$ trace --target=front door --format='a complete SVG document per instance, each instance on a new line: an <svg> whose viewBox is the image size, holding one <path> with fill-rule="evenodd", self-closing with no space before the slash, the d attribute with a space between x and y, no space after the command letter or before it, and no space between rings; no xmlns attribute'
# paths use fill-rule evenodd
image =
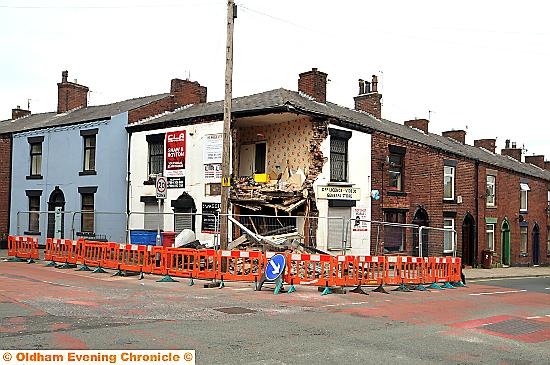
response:
<svg viewBox="0 0 550 365"><path fill-rule="evenodd" d="M239 167L239 176L250 176L254 173L255 155L255 144L245 144L240 146Z"/></svg>
<svg viewBox="0 0 550 365"><path fill-rule="evenodd" d="M540 254L539 256L540 250L540 230L538 224L535 224L533 230L532 244L533 254L533 265L539 265L540 263Z"/></svg>
<svg viewBox="0 0 550 365"><path fill-rule="evenodd" d="M475 250L475 223L474 219L472 215L468 213L465 217L463 221L462 228L462 263L469 266L474 266Z"/></svg>
<svg viewBox="0 0 550 365"><path fill-rule="evenodd" d="M505 265L509 266L510 264L510 229L507 220L505 220L502 225L501 232L502 230L502 264Z"/></svg>
<svg viewBox="0 0 550 365"><path fill-rule="evenodd" d="M64 212L65 200L64 195L61 189L57 185L50 195L48 203L48 217L47 238L64 238L64 219L65 217Z"/></svg>
<svg viewBox="0 0 550 365"><path fill-rule="evenodd" d="M54 238L62 238L62 207L58 206L55 207L55 212L54 217L55 215L54 224Z"/></svg>

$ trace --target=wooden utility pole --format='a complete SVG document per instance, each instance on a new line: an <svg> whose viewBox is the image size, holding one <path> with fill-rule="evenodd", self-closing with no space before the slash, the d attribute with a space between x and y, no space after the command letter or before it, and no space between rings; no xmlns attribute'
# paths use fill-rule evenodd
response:
<svg viewBox="0 0 550 365"><path fill-rule="evenodd" d="M234 21L236 17L236 7L233 0L228 0L227 9L227 30L226 53L225 88L224 111L223 136L222 163L222 179L221 200L220 231L220 245L221 249L227 249L228 243L228 218L230 179L231 175L230 165L231 145L231 120L232 98L233 51L233 43Z"/></svg>

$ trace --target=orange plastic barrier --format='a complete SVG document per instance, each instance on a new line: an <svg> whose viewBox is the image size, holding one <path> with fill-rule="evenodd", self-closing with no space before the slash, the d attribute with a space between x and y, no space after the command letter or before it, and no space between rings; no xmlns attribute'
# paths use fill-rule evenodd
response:
<svg viewBox="0 0 550 365"><path fill-rule="evenodd" d="M428 260L428 272L426 276L427 283L442 282L450 282L450 273L449 266L452 262L452 258L442 257L430 257Z"/></svg>
<svg viewBox="0 0 550 365"><path fill-rule="evenodd" d="M329 255L299 254L289 254L287 257L287 274L285 277L287 283L322 286L334 286L334 281L335 266L333 256Z"/></svg>
<svg viewBox="0 0 550 365"><path fill-rule="evenodd" d="M82 263L86 265L99 267L104 265L105 258L106 256L106 252L108 245L104 242L89 241L85 241L83 247L83 261Z"/></svg>
<svg viewBox="0 0 550 365"><path fill-rule="evenodd" d="M147 250L148 246L144 245L122 244L118 244L119 269L122 270L134 272L151 272L152 267L150 265L148 259L149 254Z"/></svg>
<svg viewBox="0 0 550 365"><path fill-rule="evenodd" d="M155 246L147 245L146 263L143 267L143 272L153 273L151 274L165 275L167 274L166 259L166 252L164 246Z"/></svg>
<svg viewBox="0 0 550 365"><path fill-rule="evenodd" d="M70 251L72 250L73 246L73 242L67 239L51 238L47 238L46 243L45 260L59 262L67 263L70 255Z"/></svg>
<svg viewBox="0 0 550 365"><path fill-rule="evenodd" d="M9 236L8 241L8 255L24 259L39 259L38 243L38 239L33 237L21 236Z"/></svg>
<svg viewBox="0 0 550 365"><path fill-rule="evenodd" d="M240 251L238 250L228 251L223 250L219 256L219 276L225 280L244 281L250 282L255 281L259 281L263 274L265 263L265 255L259 251Z"/></svg>
<svg viewBox="0 0 550 365"><path fill-rule="evenodd" d="M219 258L216 250L212 249L202 249L197 251L197 262L195 268L195 277L201 279L215 279L219 277L218 271L219 269Z"/></svg>
<svg viewBox="0 0 550 365"><path fill-rule="evenodd" d="M386 258L385 256L359 256L357 261L358 271L358 285L376 285L385 284L386 277L387 275Z"/></svg>
<svg viewBox="0 0 550 365"><path fill-rule="evenodd" d="M119 246L119 244L114 242L106 242L105 245L105 255L100 265L104 268L119 269L121 260Z"/></svg>
<svg viewBox="0 0 550 365"><path fill-rule="evenodd" d="M165 248L166 256L166 262L167 274L179 277L187 277L189 278L194 277L195 270L195 266L197 262L197 250L192 249L178 248Z"/></svg>
<svg viewBox="0 0 550 365"><path fill-rule="evenodd" d="M398 257L400 264L400 269L398 282L394 284L420 284L424 283L424 279L426 270L426 266L427 262L424 258L418 257L412 257L408 256L406 257Z"/></svg>
<svg viewBox="0 0 550 365"><path fill-rule="evenodd" d="M461 277L462 267L461 258L452 258L450 267L451 271L450 275L450 281L453 282L459 282L463 279Z"/></svg>
<svg viewBox="0 0 550 365"><path fill-rule="evenodd" d="M335 258L336 262L335 266L336 268L335 275L333 279L334 285L343 286L354 286L358 285L359 271L358 260L357 256L344 255L340 255Z"/></svg>

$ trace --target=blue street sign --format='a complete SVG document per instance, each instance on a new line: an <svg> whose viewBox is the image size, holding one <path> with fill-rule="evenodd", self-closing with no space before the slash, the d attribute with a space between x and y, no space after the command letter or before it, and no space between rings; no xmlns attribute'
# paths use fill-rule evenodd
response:
<svg viewBox="0 0 550 365"><path fill-rule="evenodd" d="M266 266L265 273L265 278L269 281L274 281L278 279L282 274L285 268L286 262L285 256L281 254L276 254L269 260Z"/></svg>

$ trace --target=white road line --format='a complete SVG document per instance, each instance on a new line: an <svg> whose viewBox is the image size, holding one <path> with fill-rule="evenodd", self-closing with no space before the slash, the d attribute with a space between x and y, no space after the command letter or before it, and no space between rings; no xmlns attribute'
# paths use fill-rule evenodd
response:
<svg viewBox="0 0 550 365"><path fill-rule="evenodd" d="M322 306L323 307L335 307L340 306L355 305L368 304L368 302L355 302L351 303L347 303L331 304L330 304Z"/></svg>
<svg viewBox="0 0 550 365"><path fill-rule="evenodd" d="M538 319L543 317L540 316L534 316L530 317L526 317L526 319Z"/></svg>
<svg viewBox="0 0 550 365"><path fill-rule="evenodd" d="M517 293L525 292L528 290L515 290L511 291L504 291L490 292L476 293L468 294L472 296L489 295L498 294Z"/></svg>

